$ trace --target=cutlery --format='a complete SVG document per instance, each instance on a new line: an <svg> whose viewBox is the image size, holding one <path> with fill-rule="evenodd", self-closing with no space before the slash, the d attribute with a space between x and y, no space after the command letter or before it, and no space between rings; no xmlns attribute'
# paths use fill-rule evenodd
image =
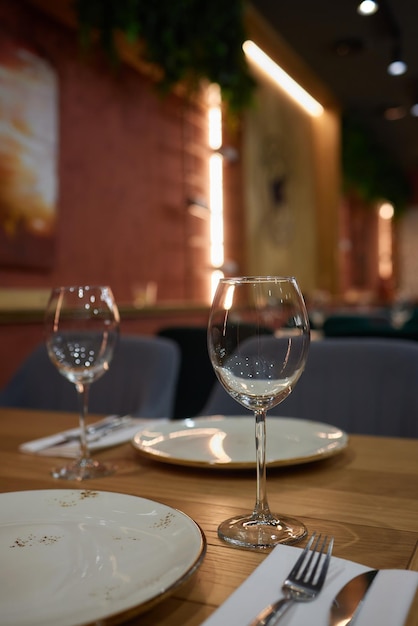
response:
<svg viewBox="0 0 418 626"><path fill-rule="evenodd" d="M86 433L90 442L96 441L107 435L109 433L122 428L132 423L133 419L131 416L108 416L86 427ZM44 450L53 447L67 444L75 441L79 441L80 437L79 429L74 429L72 430L54 435L45 439L44 443L39 446L38 450Z"/></svg>
<svg viewBox="0 0 418 626"><path fill-rule="evenodd" d="M329 626L339 626L342 624L348 626L353 623L360 610L369 588L377 574L379 570L372 570L356 576L352 579L342 588L333 601L330 611L330 615Z"/></svg>
<svg viewBox="0 0 418 626"><path fill-rule="evenodd" d="M333 537L330 538L327 551L324 555L325 548L327 541L327 535L323 540L320 546L321 534L318 535L314 532L302 553L296 562L282 586L284 597L264 608L251 623L250 626L274 626L291 605L296 602L306 602L314 600L322 589L326 576L331 557L333 545Z"/></svg>

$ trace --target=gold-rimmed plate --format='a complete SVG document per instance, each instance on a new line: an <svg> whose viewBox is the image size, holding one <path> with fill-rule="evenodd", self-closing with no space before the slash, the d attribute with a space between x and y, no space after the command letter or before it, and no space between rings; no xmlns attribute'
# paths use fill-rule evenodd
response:
<svg viewBox="0 0 418 626"><path fill-rule="evenodd" d="M6 493L0 494L0 551L3 575L0 587L1 623L16 626L74 626L93 623L114 624L144 611L170 594L198 568L205 554L206 540L199 526L182 512L151 500L123 494L89 490L43 490Z"/></svg>
<svg viewBox="0 0 418 626"><path fill-rule="evenodd" d="M139 453L151 459L166 463L215 469L249 469L255 467L255 425L254 418L250 416L211 416L169 421L154 421L141 430L134 436L132 444ZM345 432L331 425L296 418L278 417L267 417L266 462L270 467L300 464L320 460L338 453L346 447L349 438Z"/></svg>

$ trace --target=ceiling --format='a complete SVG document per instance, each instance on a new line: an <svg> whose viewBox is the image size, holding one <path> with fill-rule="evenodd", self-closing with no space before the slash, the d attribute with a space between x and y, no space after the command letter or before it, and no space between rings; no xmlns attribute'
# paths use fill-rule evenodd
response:
<svg viewBox="0 0 418 626"><path fill-rule="evenodd" d="M418 2L414 0L385 0L380 2L380 9L372 16L358 16L356 0L294 0L287 2L276 0L253 0L253 4L280 35L330 89L341 103L344 112L355 114L372 132L376 141L394 158L406 173L418 171L418 118L410 114L410 106L418 100ZM403 76L390 76L387 71L397 39L401 43L402 57L409 67ZM387 120L383 113L389 108L396 119Z"/></svg>

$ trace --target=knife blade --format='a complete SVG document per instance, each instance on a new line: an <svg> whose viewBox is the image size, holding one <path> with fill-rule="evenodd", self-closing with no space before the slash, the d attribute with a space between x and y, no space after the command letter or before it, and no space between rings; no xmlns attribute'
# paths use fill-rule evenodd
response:
<svg viewBox="0 0 418 626"><path fill-rule="evenodd" d="M356 616L360 610L366 595L379 570L371 570L355 577L348 582L340 591L335 598L331 606L330 615L329 626L346 626L353 625Z"/></svg>
<svg viewBox="0 0 418 626"><path fill-rule="evenodd" d="M87 438L90 443L100 438L105 436L111 432L124 428L134 422L134 418L127 416L116 416L112 415L104 418L86 427ZM80 432L79 427L66 431L45 437L30 443L32 452L40 452L57 446L61 446L73 442L78 442L80 439Z"/></svg>

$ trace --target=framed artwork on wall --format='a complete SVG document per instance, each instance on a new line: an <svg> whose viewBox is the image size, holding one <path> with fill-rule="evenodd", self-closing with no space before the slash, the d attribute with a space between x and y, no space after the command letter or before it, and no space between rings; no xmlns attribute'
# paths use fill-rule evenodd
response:
<svg viewBox="0 0 418 626"><path fill-rule="evenodd" d="M56 73L50 63L28 46L0 32L0 267L47 269L53 265L58 188L57 169L58 137L58 83Z"/></svg>

